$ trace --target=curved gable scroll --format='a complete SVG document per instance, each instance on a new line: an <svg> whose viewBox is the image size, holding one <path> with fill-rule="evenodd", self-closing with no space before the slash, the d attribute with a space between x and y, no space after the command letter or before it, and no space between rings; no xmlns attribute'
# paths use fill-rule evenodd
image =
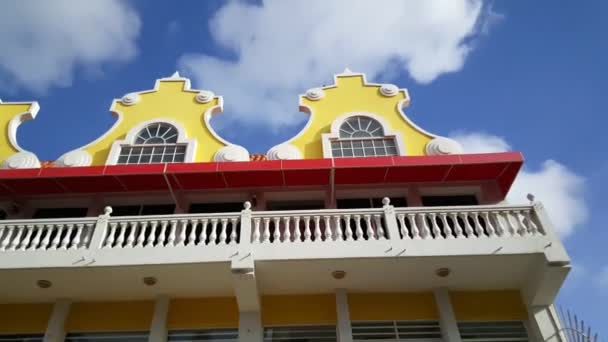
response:
<svg viewBox="0 0 608 342"><path fill-rule="evenodd" d="M185 162L209 162L217 159L215 155L228 148L235 147L219 136L213 129L209 123L212 115L221 112L223 108L223 100L221 96L216 96L212 91L190 89L190 80L176 73L169 77L156 80L155 89L127 94L120 99L115 99L110 107L110 111L117 119L116 123L103 135L89 144L62 155L55 163L59 166L113 165L117 163L121 145L132 144L131 135L135 134L147 124L155 122L166 122L178 128L181 141L187 145ZM246 157L243 153L234 156L234 160L248 160L249 156L245 150Z"/></svg>
<svg viewBox="0 0 608 342"><path fill-rule="evenodd" d="M40 168L40 163L37 157L34 153L24 150L19 144L17 140L17 131L19 126L24 122L35 118L39 110L39 106L37 102L4 102L0 101L0 124L5 133L3 139L0 139L0 160L2 160L1 168L7 169L28 168Z"/></svg>

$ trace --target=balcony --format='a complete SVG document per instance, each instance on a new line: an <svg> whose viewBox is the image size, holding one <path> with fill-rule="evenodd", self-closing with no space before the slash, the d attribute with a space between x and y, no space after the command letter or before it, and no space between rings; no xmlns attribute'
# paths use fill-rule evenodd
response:
<svg viewBox="0 0 608 342"><path fill-rule="evenodd" d="M125 299L147 297L159 292L182 295L232 295L233 276L255 273L262 293L303 293L340 287L365 290L397 291L423 289L432 286L448 286L461 289L526 288L532 301L545 302L553 298L568 270L569 258L552 228L540 203L525 205L486 205L462 207L418 207L394 208L386 198L382 209L336 209L301 211L252 211L248 202L241 212L214 214L182 214L155 216L111 217L111 207L97 218L26 220L7 220L0 223L0 277L4 300L42 300L67 294L78 297L97 296L105 299L113 297L112 284L120 284ZM153 273L160 281L157 290L139 288L136 280ZM62 285L45 294L34 287L35 280L49 278ZM328 276L335 270L345 271L347 275L342 281ZM448 270L449 276L437 276L436 269Z"/></svg>

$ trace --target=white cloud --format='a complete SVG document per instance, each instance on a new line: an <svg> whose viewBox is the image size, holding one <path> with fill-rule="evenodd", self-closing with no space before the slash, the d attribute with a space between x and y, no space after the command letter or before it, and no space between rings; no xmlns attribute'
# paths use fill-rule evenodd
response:
<svg viewBox="0 0 608 342"><path fill-rule="evenodd" d="M508 201L514 203L522 203L526 201L526 195L531 192L537 199L543 203L554 226L558 233L564 237L572 233L575 228L586 221L588 214L588 208L583 195L586 180L555 160L545 160L537 171L526 167L520 172L507 196ZM465 153L502 152L510 150L510 146L503 138L483 133L457 133L449 136L462 144Z"/></svg>
<svg viewBox="0 0 608 342"><path fill-rule="evenodd" d="M0 2L0 78L4 80L4 88L11 89L22 87L42 93L52 86L70 86L74 69L78 66L95 69L107 62L122 62L132 59L136 54L135 40L141 25L139 17L133 9L124 2L116 0L101 1L97 0L85 1L71 0L33 1L10 0Z"/></svg>
<svg viewBox="0 0 608 342"><path fill-rule="evenodd" d="M480 0L387 0L382 2L358 0L310 0L306 1L265 1L260 6L239 2L230 2L217 11L209 24L212 37L219 45L235 54L235 60L226 60L203 54L184 55L179 65L203 87L208 87L225 96L227 109L235 119L247 123L261 122L276 127L292 125L306 117L297 113L297 95L309 88L330 83L332 75L348 67L356 71L366 72L370 79L389 74L395 77L393 70L408 72L416 81L423 83L431 82L441 74L460 70L471 47L471 38L478 35L487 11Z"/></svg>

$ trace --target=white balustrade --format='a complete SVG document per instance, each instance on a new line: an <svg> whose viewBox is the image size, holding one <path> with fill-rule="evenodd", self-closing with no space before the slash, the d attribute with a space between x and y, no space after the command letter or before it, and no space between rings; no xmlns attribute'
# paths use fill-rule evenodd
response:
<svg viewBox="0 0 608 342"><path fill-rule="evenodd" d="M63 250L68 250L88 248L90 239L95 225L96 218L81 218L75 219L69 218L67 219L49 219L27 220L10 220L0 221L0 252L11 251Z"/></svg>

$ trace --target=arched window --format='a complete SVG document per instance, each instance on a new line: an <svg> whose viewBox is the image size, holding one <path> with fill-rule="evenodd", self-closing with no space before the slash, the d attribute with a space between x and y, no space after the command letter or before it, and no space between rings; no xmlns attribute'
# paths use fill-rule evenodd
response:
<svg viewBox="0 0 608 342"><path fill-rule="evenodd" d="M331 140L332 157L336 158L343 157L391 156L395 155L399 155L394 136L386 136L383 127L378 121L366 116L350 116L342 122L339 128L339 138Z"/></svg>
<svg viewBox="0 0 608 342"><path fill-rule="evenodd" d="M187 143L178 143L178 131L176 127L170 124L162 122L156 122L148 125L138 132L135 137L133 144L121 146L120 153L116 164L140 164L161 163L184 162L186 153Z"/></svg>

